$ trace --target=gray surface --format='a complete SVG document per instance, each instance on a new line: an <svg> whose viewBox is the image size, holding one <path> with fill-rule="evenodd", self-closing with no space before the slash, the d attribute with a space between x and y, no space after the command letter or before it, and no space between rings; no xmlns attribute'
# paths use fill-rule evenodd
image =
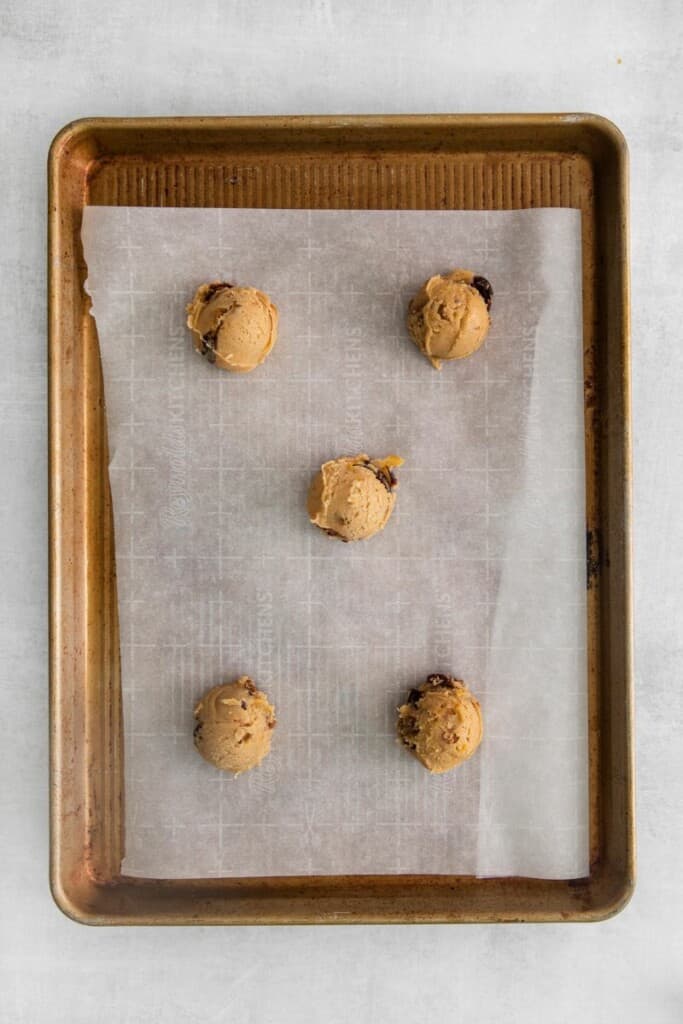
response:
<svg viewBox="0 0 683 1024"><path fill-rule="evenodd" d="M2 240L0 263L3 369L0 379L0 633L3 737L0 858L0 1019L3 1023L224 1021L400 1021L471 1016L479 1022L679 1022L683 1016L682 937L683 768L681 706L683 652L681 507L683 503L683 348L681 344L683 253L681 234L683 30L678 2L593 2L466 5L439 3L350 3L233 4L219 15L210 3L168 16L158 0L139 18L133 0L56 3L7 0L0 10ZM70 923L51 903L47 883L47 756L45 334L45 157L50 138L65 121L86 114L459 111L592 110L613 118L627 134L632 156L635 505L640 878L633 902L618 918L598 926L247 929L91 930Z"/></svg>

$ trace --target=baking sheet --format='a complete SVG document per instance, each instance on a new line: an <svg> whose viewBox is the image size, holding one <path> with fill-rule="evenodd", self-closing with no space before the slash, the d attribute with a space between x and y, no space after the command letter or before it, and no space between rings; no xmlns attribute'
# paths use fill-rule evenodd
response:
<svg viewBox="0 0 683 1024"><path fill-rule="evenodd" d="M588 872L585 629L585 565L580 254L580 213L569 209L493 213L93 208L84 212L83 239L103 360L115 515L125 728L126 873L147 876L253 875L417 872L574 877ZM303 503L310 476L325 458L361 450L404 455L397 509L384 533L365 544L341 546L307 524ZM247 377L221 373L193 353L183 309L198 283L220 277L267 290L281 310L280 341L266 363ZM483 702L486 735L478 755L451 775L431 778L393 740L396 707L412 684L437 669L463 676ZM494 323L485 347L471 359L434 371L408 340L403 323L406 301L425 277L456 265L471 267L493 280ZM192 747L192 704L207 687L246 671L276 702L279 722L271 756L255 771L234 780L203 763Z"/></svg>

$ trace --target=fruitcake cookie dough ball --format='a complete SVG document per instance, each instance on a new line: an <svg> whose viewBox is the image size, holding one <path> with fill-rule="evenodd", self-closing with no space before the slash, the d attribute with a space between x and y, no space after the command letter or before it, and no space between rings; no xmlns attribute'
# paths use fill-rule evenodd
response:
<svg viewBox="0 0 683 1024"><path fill-rule="evenodd" d="M490 310L494 291L487 279L468 270L456 269L447 274L433 276L427 281L409 303L407 322L409 332L415 343L436 369L441 369L441 361L464 358L472 354L483 344L490 326Z"/></svg>
<svg viewBox="0 0 683 1024"><path fill-rule="evenodd" d="M462 681L442 674L429 675L425 683L411 690L406 703L399 708L397 730L399 739L431 773L439 774L450 770L471 757L477 749L482 739L483 727L480 705Z"/></svg>
<svg viewBox="0 0 683 1024"><path fill-rule="evenodd" d="M331 536L346 542L368 539L383 529L389 518L395 505L397 481L392 470L402 464L403 460L397 456L389 456L383 459L372 459L364 453L351 457L341 457L324 463L310 485L307 502L307 509L311 522Z"/></svg>
<svg viewBox="0 0 683 1024"><path fill-rule="evenodd" d="M194 743L201 756L220 769L238 774L257 766L269 753L273 729L276 725L275 710L264 693L258 689L249 677L243 676L233 682L215 686L203 696L194 709L194 716L197 721L194 731Z"/></svg>
<svg viewBox="0 0 683 1024"><path fill-rule="evenodd" d="M278 310L266 294L253 287L241 287L221 282L215 282L199 286L193 299L187 306L187 325L193 333L195 349L218 367L235 372L249 372L265 360L277 340Z"/></svg>

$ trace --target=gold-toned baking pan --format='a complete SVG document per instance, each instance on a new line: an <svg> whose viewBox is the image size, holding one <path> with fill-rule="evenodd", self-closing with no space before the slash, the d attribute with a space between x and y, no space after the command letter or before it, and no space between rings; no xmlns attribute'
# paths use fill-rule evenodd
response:
<svg viewBox="0 0 683 1024"><path fill-rule="evenodd" d="M634 885L630 512L628 177L626 144L613 124L592 115L475 116L110 119L82 120L64 128L53 141L49 161L50 584L51 704L51 884L56 901L66 913L83 922L109 924L560 921L599 920L622 908ZM140 879L122 876L124 780L116 585L102 378L96 333L83 287L85 268L79 235L84 205L500 210L547 206L572 207L582 210L584 325L590 797L590 876L567 881L459 876L356 876L182 880Z"/></svg>

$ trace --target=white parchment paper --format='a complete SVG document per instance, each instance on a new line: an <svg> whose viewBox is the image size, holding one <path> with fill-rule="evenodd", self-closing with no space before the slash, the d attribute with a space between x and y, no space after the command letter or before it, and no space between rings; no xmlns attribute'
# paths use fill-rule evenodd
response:
<svg viewBox="0 0 683 1024"><path fill-rule="evenodd" d="M574 877L588 872L585 610L585 567L580 213L559 209L491 213L85 208L83 240L104 371L115 521L125 726L126 874L176 877L405 872ZM304 499L312 473L329 457L362 451L404 456L396 510L384 533L367 542L344 546L308 524ZM255 285L269 293L281 311L279 341L266 363L248 376L221 372L194 353L183 310L198 284L217 279ZM452 773L433 778L394 741L395 711L410 687L435 670L465 678L484 706L485 738L477 756ZM494 284L493 326L483 349L468 359L435 372L406 336L406 302L426 276L470 266ZM251 675L276 704L278 721L271 756L257 769L234 780L205 763L192 748L193 704L206 688L243 673Z"/></svg>

